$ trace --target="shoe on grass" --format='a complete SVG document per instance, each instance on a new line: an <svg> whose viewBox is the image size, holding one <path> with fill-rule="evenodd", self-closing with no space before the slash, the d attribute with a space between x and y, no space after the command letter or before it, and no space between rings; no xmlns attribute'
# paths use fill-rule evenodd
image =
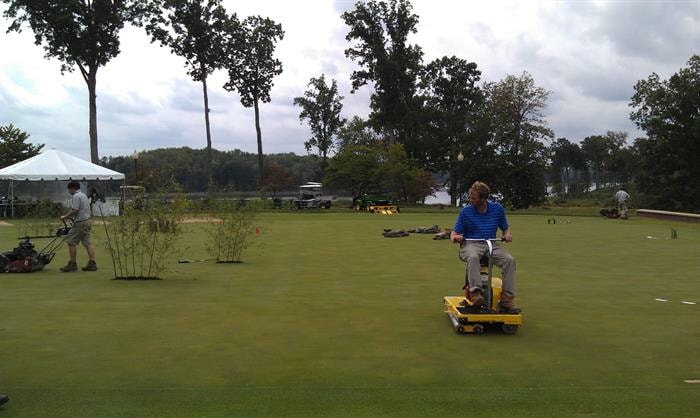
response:
<svg viewBox="0 0 700 418"><path fill-rule="evenodd" d="M94 260L90 260L86 266L82 268L82 271L97 271L97 266L95 261Z"/></svg>
<svg viewBox="0 0 700 418"><path fill-rule="evenodd" d="M77 271L77 263L69 261L66 266L60 268L60 271L63 272L73 272Z"/></svg>

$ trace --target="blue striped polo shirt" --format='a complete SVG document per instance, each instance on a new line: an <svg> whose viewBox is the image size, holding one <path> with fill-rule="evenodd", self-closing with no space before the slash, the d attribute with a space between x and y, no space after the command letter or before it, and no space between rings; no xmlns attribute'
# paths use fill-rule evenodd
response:
<svg viewBox="0 0 700 418"><path fill-rule="evenodd" d="M479 213L473 205L468 205L462 209L455 224L454 231L462 235L466 238L479 239L483 239L496 238L497 229L499 228L503 231L509 228L504 209L500 204L491 201L487 201L487 209L485 213Z"/></svg>

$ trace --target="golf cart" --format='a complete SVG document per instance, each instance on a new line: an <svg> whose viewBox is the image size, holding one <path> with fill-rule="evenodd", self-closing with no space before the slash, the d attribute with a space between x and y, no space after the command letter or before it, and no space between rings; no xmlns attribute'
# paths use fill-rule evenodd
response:
<svg viewBox="0 0 700 418"><path fill-rule="evenodd" d="M321 183L311 182L307 182L307 183L299 187L299 198L292 201L293 209L304 209L319 208L330 209L332 204L331 201L333 196L327 196L323 194Z"/></svg>
<svg viewBox="0 0 700 418"><path fill-rule="evenodd" d="M502 239L465 239L465 241L485 241L488 246L488 253L480 260L482 290L486 303L481 306L475 306L469 298L464 296L445 296L443 301L446 313L453 327L457 333L483 333L488 326L500 326L504 334L515 334L522 323L522 315L518 313L507 313L499 312L498 305L502 289L502 280L492 275L493 266L492 257L493 246L492 242ZM469 289L468 277L465 277L465 289Z"/></svg>
<svg viewBox="0 0 700 418"><path fill-rule="evenodd" d="M67 225L64 219L64 227L59 227L54 235L40 236L28 236L17 238L22 240L13 250L0 253L0 273L27 273L41 270L45 265L49 264L54 257L58 249L62 244L71 227ZM42 238L52 238L38 253L30 239L39 239Z"/></svg>

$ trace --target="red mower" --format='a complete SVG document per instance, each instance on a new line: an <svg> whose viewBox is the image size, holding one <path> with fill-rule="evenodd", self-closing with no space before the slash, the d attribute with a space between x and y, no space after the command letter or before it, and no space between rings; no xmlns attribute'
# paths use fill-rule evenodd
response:
<svg viewBox="0 0 700 418"><path fill-rule="evenodd" d="M19 237L20 241L17 247L10 251L0 253L0 273L27 273L41 270L45 266L51 262L55 255L57 250L63 243L71 227L64 221L64 226L58 228L54 235L40 236L31 236ZM50 238L50 240L38 253L35 249L32 239L43 239Z"/></svg>

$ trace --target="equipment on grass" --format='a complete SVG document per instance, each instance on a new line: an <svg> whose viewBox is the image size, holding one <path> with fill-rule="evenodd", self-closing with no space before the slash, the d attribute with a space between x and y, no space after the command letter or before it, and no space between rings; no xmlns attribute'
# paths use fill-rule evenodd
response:
<svg viewBox="0 0 700 418"><path fill-rule="evenodd" d="M0 253L0 273L27 273L41 270L45 265L49 264L54 257L57 250L63 243L71 228L63 219L64 227L59 227L54 235L40 236L31 236L20 237L17 239L23 240L13 250ZM38 253L30 239L39 239L42 238L52 238Z"/></svg>
<svg viewBox="0 0 700 418"><path fill-rule="evenodd" d="M397 205L394 205L389 195L385 193L373 192L366 193L362 193L353 198L353 208L357 211L366 211L371 213L386 214L394 214L399 213L399 209Z"/></svg>
<svg viewBox="0 0 700 418"><path fill-rule="evenodd" d="M292 208L296 210L303 209L319 208L330 209L332 205L332 196L327 196L323 194L321 183L309 182L299 187L299 198L292 201Z"/></svg>
<svg viewBox="0 0 700 418"><path fill-rule="evenodd" d="M445 312L457 333L483 333L488 326L499 326L504 334L515 334L522 323L522 315L518 313L501 313L498 308L502 289L502 279L492 276L493 264L492 259L493 241L499 241L503 239L465 239L465 241L485 241L488 246L488 253L480 260L481 270L482 293L486 303L481 306L477 306L466 296L445 296L443 301L445 308ZM465 279L465 288L468 293L469 285L468 275Z"/></svg>

